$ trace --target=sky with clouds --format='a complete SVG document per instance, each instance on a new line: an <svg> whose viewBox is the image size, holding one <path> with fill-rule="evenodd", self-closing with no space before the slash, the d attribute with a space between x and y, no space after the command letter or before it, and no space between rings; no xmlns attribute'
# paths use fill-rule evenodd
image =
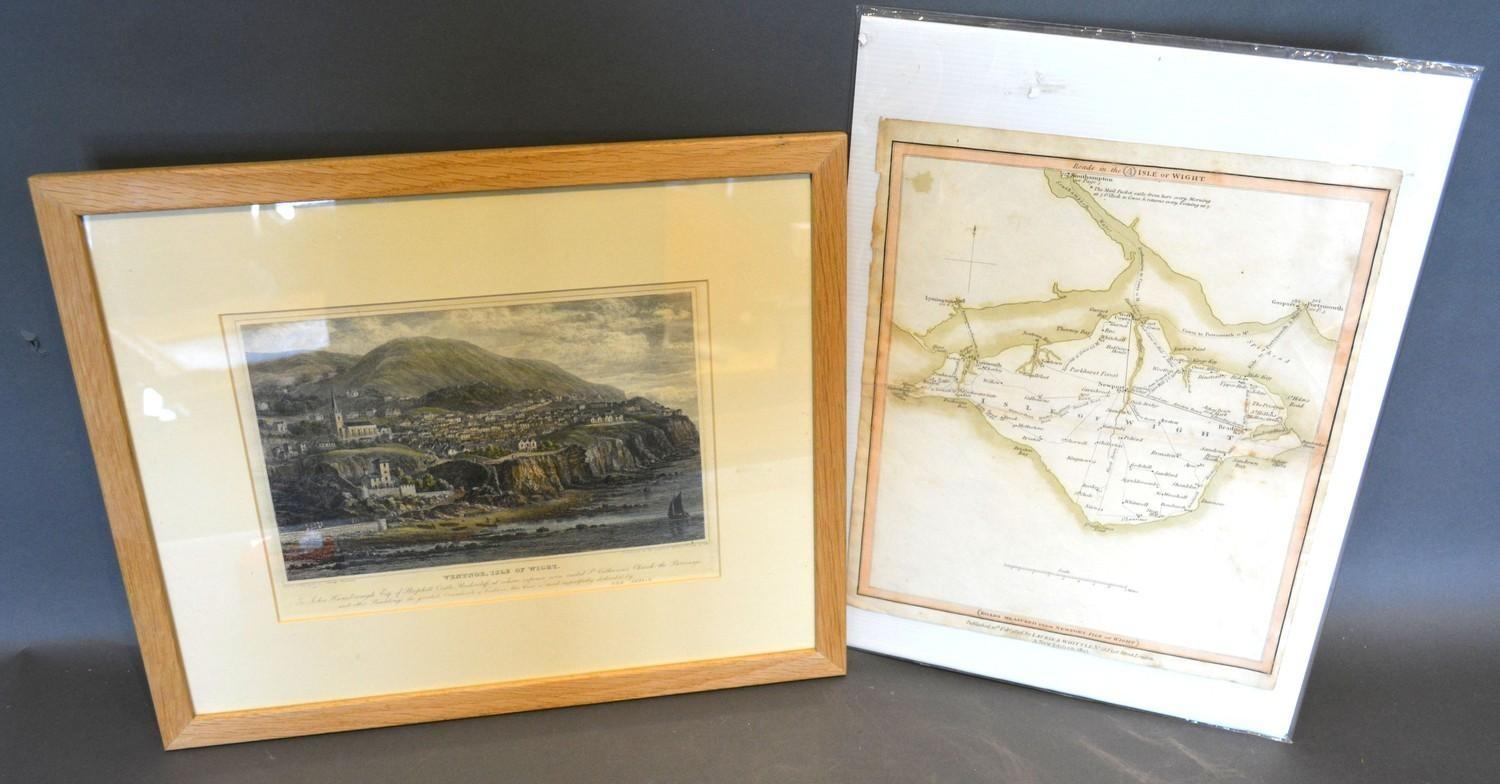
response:
<svg viewBox="0 0 1500 784"><path fill-rule="evenodd" d="M697 401L692 295L689 291L618 296L560 302L507 304L392 314L356 316L243 326L241 333L246 351L251 354L322 350L362 354L394 338L423 336L464 340L503 356L551 361L587 381L612 385L631 395L640 395L696 415Z"/></svg>

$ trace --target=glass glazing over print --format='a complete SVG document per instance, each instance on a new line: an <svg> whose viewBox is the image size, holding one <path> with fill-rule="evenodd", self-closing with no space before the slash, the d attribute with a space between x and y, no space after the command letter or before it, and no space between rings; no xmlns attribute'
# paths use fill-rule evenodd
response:
<svg viewBox="0 0 1500 784"><path fill-rule="evenodd" d="M528 559L530 566L459 575L460 579L560 572L555 557L708 542L711 495L706 490L706 369L699 342L701 283L637 290L576 292L226 317L226 334L232 334L249 446L255 459L263 525L283 583Z"/></svg>

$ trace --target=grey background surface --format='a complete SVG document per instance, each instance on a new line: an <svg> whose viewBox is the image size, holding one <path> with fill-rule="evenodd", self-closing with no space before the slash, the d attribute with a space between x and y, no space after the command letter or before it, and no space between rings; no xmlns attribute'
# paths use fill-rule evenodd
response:
<svg viewBox="0 0 1500 784"><path fill-rule="evenodd" d="M356 4L12 2L0 3L0 489L0 781L685 781L1432 782L1496 780L1500 718L1500 514L1500 396L1496 342L1500 264L1494 239L1500 87L1493 75L1479 84L1436 227L1369 464L1294 744L1285 745L857 653L845 679L168 754L160 750L24 179L40 171L847 128L857 18L852 3L370 2ZM1493 65L1500 26L1493 0L1444 2L1081 2L955 2L921 4L934 9Z"/></svg>

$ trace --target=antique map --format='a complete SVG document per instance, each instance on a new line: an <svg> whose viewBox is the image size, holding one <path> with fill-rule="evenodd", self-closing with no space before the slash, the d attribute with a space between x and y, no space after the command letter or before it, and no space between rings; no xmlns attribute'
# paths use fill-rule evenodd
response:
<svg viewBox="0 0 1500 784"><path fill-rule="evenodd" d="M888 121L882 138L883 206L879 219L865 417L855 508L855 605L1095 652L1157 662L1166 655L1189 669L1240 668L1250 680L1269 677L1300 549L1315 510L1319 472L1334 440L1341 383L1353 358L1361 306L1373 278L1380 236L1397 178L1391 173L1267 159Z"/></svg>

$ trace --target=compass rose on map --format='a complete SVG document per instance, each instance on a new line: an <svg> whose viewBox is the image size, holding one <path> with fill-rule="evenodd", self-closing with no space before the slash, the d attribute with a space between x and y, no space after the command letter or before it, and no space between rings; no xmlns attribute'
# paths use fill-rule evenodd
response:
<svg viewBox="0 0 1500 784"><path fill-rule="evenodd" d="M973 271L975 265L996 266L995 262L987 261L980 261L975 259L975 248L977 240L978 224L971 226L970 230L971 238L971 243L968 256L964 258L952 257L945 257L946 261L961 263L967 265L966 293L972 292Z"/></svg>

